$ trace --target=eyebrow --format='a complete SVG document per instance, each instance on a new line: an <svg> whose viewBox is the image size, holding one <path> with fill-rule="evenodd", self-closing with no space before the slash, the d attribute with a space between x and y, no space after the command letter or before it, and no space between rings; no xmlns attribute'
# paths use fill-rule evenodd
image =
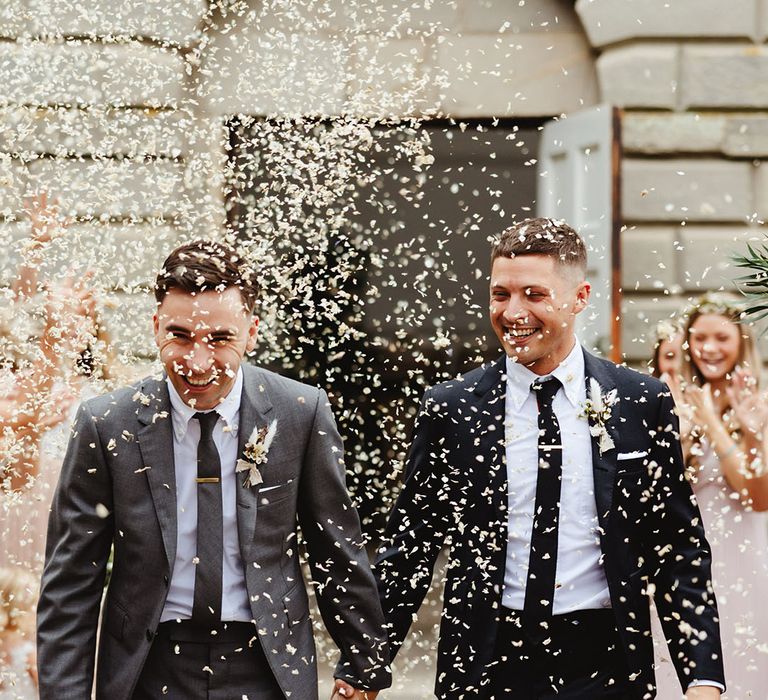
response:
<svg viewBox="0 0 768 700"><path fill-rule="evenodd" d="M520 285L519 288L525 290L535 289L539 290L543 290L548 292L552 290L552 288L545 284L541 283L530 283L528 284ZM491 289L501 289L506 290L510 288L510 287L502 282L495 282L491 281Z"/></svg>
<svg viewBox="0 0 768 700"><path fill-rule="evenodd" d="M233 329L209 329L202 333L197 329L190 329L184 326L176 324L169 324L166 328L166 332L178 332L190 335L195 334L213 337L213 336L222 337L231 337L236 335L237 331Z"/></svg>

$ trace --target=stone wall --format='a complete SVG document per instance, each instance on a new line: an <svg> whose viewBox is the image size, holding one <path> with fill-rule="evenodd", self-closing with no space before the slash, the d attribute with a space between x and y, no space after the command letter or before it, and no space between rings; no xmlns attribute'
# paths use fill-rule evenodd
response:
<svg viewBox="0 0 768 700"><path fill-rule="evenodd" d="M105 312L119 347L144 357L152 352L147 285L159 260L183 237L201 226L218 226L222 220L220 196L206 184L212 178L210 148L205 139L212 131L189 103L189 57L208 9L204 0L174 0L161 2L95 0L83 4L66 0L14 0L0 8L0 240L7 253L0 268L4 284L15 274L19 246L30 230L24 215L24 197L45 190L59 200L62 215L71 219L65 237L51 247L44 272L50 279L94 269L96 284L112 296Z"/></svg>
<svg viewBox="0 0 768 700"><path fill-rule="evenodd" d="M288 114L332 114L349 113L400 118L411 115L449 114L456 117L553 116L596 103L597 83L591 49L569 0L540 0L520 3L507 0L448 0L437 2L410 0L325 0L319 3L279 3L248 0L249 12L221 16L209 44L202 52L198 97L213 113Z"/></svg>
<svg viewBox="0 0 768 700"><path fill-rule="evenodd" d="M623 236L625 305L623 349L633 361L647 355L651 324L701 290L729 286L733 275L727 256L747 240L760 237L767 207L768 175L761 161L768 153L768 0L578 0L575 5L565 0L513 3L503 0L458 0L439 2L326 0L315 4L254 0L224 4L230 11L213 10L205 0L128 1L12 0L0 9L0 239L9 251L26 231L22 209L23 194L45 187L58 194L87 259L103 268L103 279L122 294L145 296L145 285L158 258L183 236L222 230L225 213L221 183L225 156L224 119L231 114L352 114L373 116L446 115L457 117L547 117L574 112L600 101L624 107ZM99 240L110 244L97 256ZM7 281L12 264L0 270Z"/></svg>
<svg viewBox="0 0 768 700"><path fill-rule="evenodd" d="M0 240L11 253L0 267L0 282L7 283L15 270L17 248L29 229L23 214L23 197L44 188L60 199L63 215L72 218L66 245L55 250L59 275L73 259L97 270L97 280L118 295L115 307L126 312L112 331L140 355L152 353L151 339L133 309L145 307L146 285L159 258L183 236L222 231L225 215L222 186L226 154L225 120L235 113L270 115L317 114L404 118L413 114L469 117L557 115L597 101L597 81L591 50L570 2L555 0L510 5L506 0L453 0L446 2L335 0L312 3L269 0L211 3L201 0L94 0L85 4L64 0L9 0L0 7Z"/></svg>
<svg viewBox="0 0 768 700"><path fill-rule="evenodd" d="M625 229L622 238L624 262L622 277L625 299L623 315L623 350L635 361L648 356L652 340L650 330L658 319L679 311L688 299L708 289L732 288L736 272L729 258L749 240L761 241L768 205L768 174L762 161L768 154L768 50L764 47L768 25L768 3L764 0L735 0L725 3L714 0L578 0L575 6L592 44L596 47L601 100L624 108L622 204Z"/></svg>

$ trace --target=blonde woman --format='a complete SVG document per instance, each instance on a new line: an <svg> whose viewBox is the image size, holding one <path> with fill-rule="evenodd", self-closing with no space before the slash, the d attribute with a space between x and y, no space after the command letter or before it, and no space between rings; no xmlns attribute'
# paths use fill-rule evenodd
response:
<svg viewBox="0 0 768 700"><path fill-rule="evenodd" d="M683 416L683 443L686 457L708 539L712 548L713 583L718 601L726 677L730 698L768 698L768 667L765 650L768 643L768 609L762 601L768 586L768 512L768 484L766 439L768 435L768 399L759 391L761 366L751 328L741 321L741 311L728 297L712 295L701 298L689 311L684 331L684 348L680 368L682 378L679 410ZM669 674L659 674L659 698L678 698Z"/></svg>

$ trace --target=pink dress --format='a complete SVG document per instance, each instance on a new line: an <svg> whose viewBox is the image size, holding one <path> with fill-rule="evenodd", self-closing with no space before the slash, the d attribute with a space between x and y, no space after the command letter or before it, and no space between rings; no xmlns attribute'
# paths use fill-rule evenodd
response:
<svg viewBox="0 0 768 700"><path fill-rule="evenodd" d="M758 513L745 508L726 483L720 471L718 458L712 449L705 448L698 480L694 488L701 512L706 534L712 549L713 581L718 604L727 688L726 697L733 700L768 699L768 553L768 512ZM662 637L657 634L660 628L658 624L654 630L657 666L658 700L672 700L681 697L680 687Z"/></svg>
<svg viewBox="0 0 768 700"><path fill-rule="evenodd" d="M0 489L0 566L20 566L39 575L42 571L44 562L47 527L51 502L54 494L77 406L73 406L65 420L42 436L39 447L39 473L22 488L12 492ZM96 396L98 385L85 384L79 397L83 400Z"/></svg>
<svg viewBox="0 0 768 700"><path fill-rule="evenodd" d="M35 700L38 696L37 689L30 674L30 666L34 664L34 645L30 642L24 642L11 650L7 661L0 660L0 700Z"/></svg>

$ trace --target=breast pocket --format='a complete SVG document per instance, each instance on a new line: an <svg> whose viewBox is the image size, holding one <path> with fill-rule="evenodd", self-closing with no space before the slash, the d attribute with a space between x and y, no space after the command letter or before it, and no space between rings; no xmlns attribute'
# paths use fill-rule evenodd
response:
<svg viewBox="0 0 768 700"><path fill-rule="evenodd" d="M271 484L264 486L259 490L258 497L258 507L273 506L286 500L292 496L295 492L295 480L290 480L286 482L277 484Z"/></svg>
<svg viewBox="0 0 768 700"><path fill-rule="evenodd" d="M617 474L632 474L645 472L649 472L649 460L648 455L638 457L634 457L626 459L617 460Z"/></svg>

